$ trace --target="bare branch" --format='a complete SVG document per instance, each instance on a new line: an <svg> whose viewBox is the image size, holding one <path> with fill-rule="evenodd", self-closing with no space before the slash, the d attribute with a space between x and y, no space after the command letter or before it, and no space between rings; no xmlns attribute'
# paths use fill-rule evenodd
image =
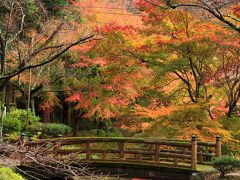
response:
<svg viewBox="0 0 240 180"><path fill-rule="evenodd" d="M7 40L6 45L10 44L10 43L16 39L20 34L21 33L23 32L23 28L25 19L25 15L23 9L23 8L20 4L20 3L16 1L14 2L18 5L22 15L20 28L19 29L17 33L16 31L16 34L11 38Z"/></svg>
<svg viewBox="0 0 240 180"><path fill-rule="evenodd" d="M77 45L79 44L83 44L94 40L96 39L90 39L95 36L93 35L95 34L90 34L92 35L89 35L85 37L81 38L75 42L73 43L72 43L59 52L49 59L46 60L40 63L33 65L24 65L24 66L17 69L16 70L1 77L0 78L1 79L7 79L15 76L19 74L28 69L39 67L49 63L55 60L67 51L72 47Z"/></svg>
<svg viewBox="0 0 240 180"><path fill-rule="evenodd" d="M227 2L224 3L219 6L216 6L212 4L208 4L203 1L201 1L202 5L198 3L173 3L170 1L172 3L166 3L167 1L165 0L166 5L173 9L180 7L190 7L202 9L209 12L211 14L216 18L222 22L227 25L231 28L239 33L240 33L240 26L237 25L239 24L234 24L234 23L225 18L224 19L224 15L220 12L220 9L228 5L236 3L239 3L239 0L235 0ZM163 9L162 6L159 5L149 0L144 0L154 6L158 7L162 9Z"/></svg>

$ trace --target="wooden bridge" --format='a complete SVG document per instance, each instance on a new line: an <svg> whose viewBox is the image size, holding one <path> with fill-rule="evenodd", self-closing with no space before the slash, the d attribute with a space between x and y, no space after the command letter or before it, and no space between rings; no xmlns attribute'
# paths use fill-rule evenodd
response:
<svg viewBox="0 0 240 180"><path fill-rule="evenodd" d="M91 137L87 138L61 138L49 140L30 141L25 144L28 148L44 146L47 147L46 155L52 156L56 158L63 158L67 155L74 155L74 162L113 162L118 163L118 162L143 164L148 165L165 166L190 169L195 170L197 169L197 164L208 164L214 156L218 157L221 156L221 137L217 136L215 142L201 142L197 140L196 136L192 136L192 139L187 141L181 140L144 139L126 138Z"/></svg>

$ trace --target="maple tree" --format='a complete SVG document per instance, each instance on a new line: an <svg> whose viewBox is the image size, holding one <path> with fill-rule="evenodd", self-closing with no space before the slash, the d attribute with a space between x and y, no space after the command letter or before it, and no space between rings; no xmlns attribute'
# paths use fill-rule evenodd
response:
<svg viewBox="0 0 240 180"><path fill-rule="evenodd" d="M120 53L120 51L116 52L118 48L113 46L110 52L109 44L113 44L116 40L121 40L122 37L116 32L119 26L113 26L109 27L107 26L101 30L106 38L107 39L96 42L88 52L84 55L80 53L80 59L72 64L69 65L73 71L79 75L74 77L75 82L79 82L74 85L70 83L69 88L80 90L71 94L66 100L68 102L75 102L75 109L81 110L82 118L87 118L97 120L97 124L108 119L119 118L126 107L127 109L134 102L142 86L146 86L139 80L143 77L143 73L148 74L144 67L137 66L133 59L126 58L124 55L120 55L116 56L116 53ZM72 71L71 74L75 74Z"/></svg>
<svg viewBox="0 0 240 180"><path fill-rule="evenodd" d="M178 11L178 14L173 14L170 19L170 12L163 12L155 11L148 16L144 16L145 24L149 26L149 28L144 29L143 36L150 36L147 42L140 47L140 51L138 48L130 50L130 55L133 55L138 60L151 66L154 70L156 78L161 77L165 77L164 79L170 81L164 84L168 86L175 81L182 82L178 83L180 88L175 91L171 96L175 94L185 96L186 92L192 103L205 102L212 96L208 94L208 87L207 83L211 79L213 60L217 46L211 42L211 36L209 32L209 37L202 35L209 30L207 25L196 20L187 12ZM202 31L200 34L196 29L198 25L202 26ZM160 12L161 14L161 19L158 19ZM213 28L213 36L215 31ZM183 91L183 94L178 93ZM147 18L151 16L151 19Z"/></svg>
<svg viewBox="0 0 240 180"><path fill-rule="evenodd" d="M161 108L158 109L148 106L149 109L137 106L135 110L138 115L156 119L158 116L165 116L181 108L175 105L191 104L192 103L197 104L196 108L206 109L212 119L216 118L216 112L211 112L213 107L217 106L216 101L221 95L224 100L225 95L221 94L213 84L216 83L216 76L223 81L227 87L228 102L232 101L235 107L237 103L236 99L238 83L238 76L233 74L238 73L238 52L239 42L234 33L224 29L220 26L212 22L197 18L193 16L192 11L178 10L174 12L167 9L152 8L149 4L141 1L139 5L141 10L145 10L142 17L145 27L140 30L134 30L141 34L142 41L136 46L130 46L128 41L121 47L126 55L133 57L138 61L145 64L152 69L155 74L156 79L160 79L160 82L156 80L153 81L166 98L168 95L171 99L171 105L159 102ZM220 64L222 54L228 54L228 64L225 60L225 68ZM220 132L222 127L217 121L217 129L209 128L213 133ZM201 136L202 131L197 126L194 132ZM224 72L229 75L226 80L220 74ZM229 47L223 52L222 46ZM230 137L227 132L223 132L224 135ZM175 94L175 102L172 95ZM168 122L171 128L172 122ZM182 132L190 132L189 129ZM203 124L208 121L207 117ZM187 92L188 99L185 98ZM151 88L155 85L151 84ZM228 51L232 48L233 51ZM126 43L128 46L126 49Z"/></svg>
<svg viewBox="0 0 240 180"><path fill-rule="evenodd" d="M127 78L130 73L131 67L131 62L125 67L123 63L128 62L122 58L116 58L107 53L106 52L107 43L114 43L110 41L111 37L109 36L106 41L92 42L80 47L81 46L75 46L67 55L62 57L62 58L67 60L60 69L62 70L64 77L57 82L61 82L61 86L57 88L63 90L54 90L54 84L52 91L47 93L40 106L41 109L45 111L53 111L58 106L61 98L61 105L63 105L63 111L67 111L68 116L64 115L68 123L72 123L75 130L77 132L81 119L85 118L92 119L98 124L108 119L118 118L125 106L126 107L133 102L137 95L137 90L133 89L138 83L133 81L134 77L138 77L140 73L136 73L137 68L132 75ZM115 25L103 25L103 28L97 27L97 31L101 37L105 37L109 31L113 32L121 27ZM81 8L89 7L90 1L87 4L76 2L72 8L77 7ZM91 11L87 13L85 18L91 16ZM62 101L63 97L67 97L65 101ZM89 20L83 19L90 23ZM129 74L124 70L128 70Z"/></svg>

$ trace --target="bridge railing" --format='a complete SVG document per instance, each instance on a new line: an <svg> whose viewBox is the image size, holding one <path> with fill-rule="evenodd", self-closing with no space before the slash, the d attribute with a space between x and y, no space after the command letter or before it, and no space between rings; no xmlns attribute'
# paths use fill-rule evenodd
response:
<svg viewBox="0 0 240 180"><path fill-rule="evenodd" d="M196 169L198 163L207 163L214 156L221 156L221 137L217 135L216 142L198 142L195 135L190 141L165 140L147 139L119 138L98 137L82 138L62 138L49 140L31 141L27 142L26 145L28 148L44 146L49 150L43 152L47 155L51 155L57 158L63 158L67 155L74 155L75 161L78 162L104 161L117 162L132 162L144 164L166 165L167 166L184 167L194 169Z"/></svg>

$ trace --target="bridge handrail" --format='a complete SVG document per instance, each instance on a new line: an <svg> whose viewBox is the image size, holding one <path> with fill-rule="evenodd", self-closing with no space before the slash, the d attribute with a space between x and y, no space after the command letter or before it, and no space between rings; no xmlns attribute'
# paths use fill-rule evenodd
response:
<svg viewBox="0 0 240 180"><path fill-rule="evenodd" d="M129 138L102 137L75 137L73 138L65 138L47 139L36 141L29 141L24 144L29 147L33 146L37 146L47 144L53 144L57 145L53 150L47 152L62 155L62 154L79 153L86 153L86 160L92 160L92 153L99 153L104 155L110 153L119 154L119 160L125 160L126 154L138 155L138 160L142 162L142 157L148 155L155 163L159 163L161 158L165 157L169 157L174 159L174 165L178 165L178 159L186 160L190 160L192 169L196 169L197 161L199 156L213 156L209 153L199 152L199 147L208 147L210 148L215 147L215 156L221 156L221 139L218 137L215 142L198 142L194 136L191 141L187 140L182 140L178 141L174 140L158 139ZM90 145L96 143L117 143L119 149L92 149ZM126 143L135 144L140 144L149 146L149 149L130 149L125 146ZM84 149L74 149L70 150L66 149L61 149L61 147L66 145L83 145ZM180 148L180 149L171 150L165 149L160 149L160 147L164 147L166 146Z"/></svg>
<svg viewBox="0 0 240 180"><path fill-rule="evenodd" d="M33 145L48 143L55 143L60 142L65 143L63 142L70 143L80 143L80 142L84 143L88 141L95 142L117 142L136 143L157 144L183 146L190 147L191 145L191 141L187 140L175 140L161 139L135 138L122 138L116 137L118 138L112 137L72 137L68 138L64 138L46 139L31 141L29 141L25 144L30 146ZM217 143L213 142L204 142L198 141L198 145L202 146L215 147Z"/></svg>

